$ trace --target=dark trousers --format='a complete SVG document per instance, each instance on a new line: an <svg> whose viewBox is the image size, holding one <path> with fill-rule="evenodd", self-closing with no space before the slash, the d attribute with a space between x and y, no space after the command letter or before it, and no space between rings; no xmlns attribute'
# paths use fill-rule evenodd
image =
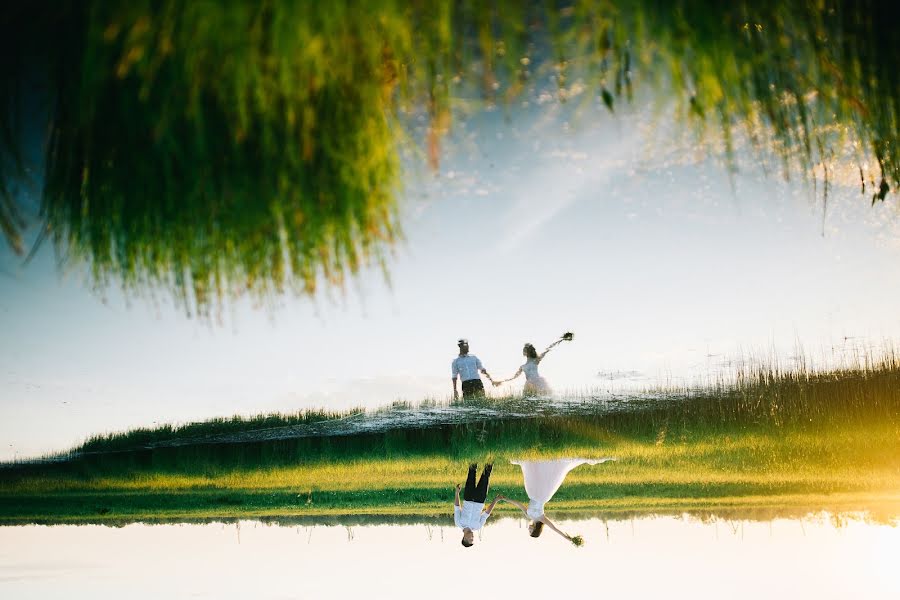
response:
<svg viewBox="0 0 900 600"><path fill-rule="evenodd" d="M485 466L476 486L475 480L477 468L477 464L470 464L468 474L464 490L464 500L480 503L485 503L487 496L490 476L492 469L492 463Z"/></svg>
<svg viewBox="0 0 900 600"><path fill-rule="evenodd" d="M484 387L481 379L474 379L470 380L462 381L462 394L464 399L473 398L477 396L484 396L485 394Z"/></svg>

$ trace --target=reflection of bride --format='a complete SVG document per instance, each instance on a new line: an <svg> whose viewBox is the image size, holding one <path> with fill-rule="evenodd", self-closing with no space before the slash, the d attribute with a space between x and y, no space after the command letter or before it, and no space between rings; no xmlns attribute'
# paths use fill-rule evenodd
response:
<svg viewBox="0 0 900 600"><path fill-rule="evenodd" d="M529 498L529 503L527 507L520 502L503 497L507 501L520 508L531 521L529 525L529 530L531 537L539 537L545 525L555 532L577 545L584 543L579 536L571 536L562 531L545 515L544 506L553 496L562 484L567 474L576 467L585 464L596 465L616 458L587 459L583 458L563 458L565 459L530 461L509 461L513 464L519 465L523 472L525 488Z"/></svg>
<svg viewBox="0 0 900 600"><path fill-rule="evenodd" d="M538 373L538 366L548 352L563 341L571 341L574 337L572 333L567 332L559 339L546 348L542 353L538 354L534 346L529 343L524 344L523 354L526 358L526 362L522 364L513 376L505 380L497 381L492 380L493 386L498 386L506 382L514 380L524 372L526 380L523 390L523 395L528 396L535 396L539 395L543 396L550 395L551 391L548 382Z"/></svg>

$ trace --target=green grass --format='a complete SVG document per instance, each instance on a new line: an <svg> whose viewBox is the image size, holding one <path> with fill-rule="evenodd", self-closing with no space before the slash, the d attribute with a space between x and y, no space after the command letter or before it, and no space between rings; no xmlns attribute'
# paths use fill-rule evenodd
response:
<svg viewBox="0 0 900 600"><path fill-rule="evenodd" d="M598 432L597 442L541 451L517 451L484 444L481 463L489 456L496 462L491 489L524 500L520 468L507 463L510 457L571 455L586 456L614 455L619 461L572 471L552 502L552 510L646 510L787 505L812 508L840 504L847 508L900 499L900 433L895 424L814 432L785 430L736 432L728 435L699 435L661 444ZM312 459L290 466L261 468L221 467L200 473L193 469L141 467L80 471L40 470L16 476L5 475L0 492L0 521L107 519L371 513L432 515L446 513L455 483L464 479L466 460L435 453L385 458L374 448L371 456L352 459Z"/></svg>
<svg viewBox="0 0 900 600"><path fill-rule="evenodd" d="M206 437L225 435L233 433L284 427L294 427L346 418L362 414L364 409L353 409L345 411L337 412L323 410L303 411L293 414L275 413L251 416L243 416L237 415L225 418L216 418L205 421L182 424L167 424L150 428L139 428L127 431L95 435L71 452L76 453L105 452L133 449L175 441L200 440Z"/></svg>
<svg viewBox="0 0 900 600"><path fill-rule="evenodd" d="M553 501L553 510L696 510L715 507L827 506L860 507L872 503L896 505L900 492L900 366L892 356L865 367L825 373L761 371L740 376L732 383L624 411L520 418L503 418L425 428L401 428L357 435L319 436L235 444L193 444L127 450L128 443L143 443L148 436L207 433L254 422L220 421L96 439L85 446L93 450L62 463L17 465L0 470L0 521L10 522L349 514L445 514L454 484L463 479L468 462L494 460L493 490L524 499L520 469L507 462L516 457L615 456L619 461L573 470Z"/></svg>
<svg viewBox="0 0 900 600"><path fill-rule="evenodd" d="M62 258L88 263L99 286L115 283L136 294L168 289L187 310L204 314L223 301L246 293L261 301L285 291L310 294L323 284L339 285L364 264L380 264L401 235L398 209L403 183L399 155L404 148L437 167L442 137L466 111L532 96L550 80L560 102L603 104L613 113L641 87L662 104L674 102L680 126L697 131L699 145L722 147L733 162L739 137L760 155L779 157L784 175L818 179L827 200L837 162L858 163L861 192L874 203L900 184L900 40L886 24L897 20L893 2L874 0L740 0L736 2L576 0L561 3L537 0L407 2L400 0L353 2L91 0L56 2L15 0L6 4L0 39L0 226L12 248L22 252L23 215L12 190L24 174L20 125L26 104L34 102L26 83L34 80L49 90L44 98L51 127L45 150L42 221Z"/></svg>

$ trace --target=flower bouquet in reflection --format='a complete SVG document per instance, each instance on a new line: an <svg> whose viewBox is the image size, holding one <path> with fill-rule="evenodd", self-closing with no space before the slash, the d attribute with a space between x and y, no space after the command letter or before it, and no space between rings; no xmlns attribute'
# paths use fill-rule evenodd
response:
<svg viewBox="0 0 900 600"><path fill-rule="evenodd" d="M576 536L571 536L568 538L571 543L575 546L578 547L582 547L584 544L584 540L582 536L580 535L574 535Z"/></svg>

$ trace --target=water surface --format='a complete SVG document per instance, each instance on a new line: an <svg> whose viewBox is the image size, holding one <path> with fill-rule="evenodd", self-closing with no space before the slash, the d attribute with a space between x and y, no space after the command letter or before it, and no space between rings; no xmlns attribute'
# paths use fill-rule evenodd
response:
<svg viewBox="0 0 900 600"><path fill-rule="evenodd" d="M4 598L315 598L334 597L451 598L469 591L483 598L518 596L536 598L575 594L590 597L800 598L898 598L900 581L895 562L900 553L900 531L894 523L875 522L860 515L821 514L764 521L715 517L662 516L617 520L592 519L560 522L563 528L583 534L587 545L578 549L549 532L537 540L529 537L523 520L506 518L490 521L472 549L462 548L456 528L436 523L355 525L276 525L250 521L226 523L107 526L25 526L0 528L0 595Z"/></svg>

